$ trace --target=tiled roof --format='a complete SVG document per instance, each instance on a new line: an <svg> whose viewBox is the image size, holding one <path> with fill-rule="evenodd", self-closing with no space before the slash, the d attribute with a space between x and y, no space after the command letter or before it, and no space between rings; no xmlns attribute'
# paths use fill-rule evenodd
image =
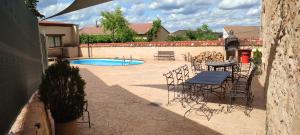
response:
<svg viewBox="0 0 300 135"><path fill-rule="evenodd" d="M137 32L137 34L147 34L148 31L152 29L152 23L133 23L129 25L130 28Z"/></svg>
<svg viewBox="0 0 300 135"><path fill-rule="evenodd" d="M51 21L39 21L39 25L44 26L72 26L76 24L74 24L61 22Z"/></svg>
<svg viewBox="0 0 300 135"><path fill-rule="evenodd" d="M133 23L128 26L136 32L136 33L140 35L147 34L147 33L152 27L152 23ZM104 31L103 28L94 26L90 27L87 27L80 29L80 34L96 35L98 34L102 35L100 34L107 34L111 33L108 31Z"/></svg>
<svg viewBox="0 0 300 135"><path fill-rule="evenodd" d="M108 34L111 32L107 31L104 32L102 28L94 26L92 27L86 27L79 30L80 35L81 34L92 35L99 35Z"/></svg>
<svg viewBox="0 0 300 135"><path fill-rule="evenodd" d="M260 26L224 26L225 31L228 32L233 29L234 35L240 39L260 39Z"/></svg>

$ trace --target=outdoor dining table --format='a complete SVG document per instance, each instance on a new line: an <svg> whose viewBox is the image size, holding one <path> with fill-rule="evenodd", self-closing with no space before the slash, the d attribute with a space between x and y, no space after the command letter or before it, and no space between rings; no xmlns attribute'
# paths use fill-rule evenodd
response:
<svg viewBox="0 0 300 135"><path fill-rule="evenodd" d="M227 67L231 67L231 74L232 82L234 82L234 67L238 64L235 62L207 62L206 64L208 68L208 71L210 71L210 68L213 67L215 72L217 68L223 68L225 72L226 70L227 72Z"/></svg>
<svg viewBox="0 0 300 135"><path fill-rule="evenodd" d="M202 71L193 77L187 80L186 82L187 84L195 86L195 85L210 86L221 86L218 88L223 88L224 90L226 89L222 86L227 78L228 77L230 76L230 72L222 71L223 72L213 71ZM193 106L185 112L184 117L189 112L193 110L197 110L201 111L208 120L212 117L214 109L211 108L207 106L207 105L205 97L203 99L204 102L197 102L197 99L196 101L198 105L201 104L201 107L195 107ZM211 92L216 92L217 94L217 91L213 91L212 87L210 88ZM225 99L225 95L223 95L224 97ZM220 97L222 96L220 95L219 95Z"/></svg>
<svg viewBox="0 0 300 135"><path fill-rule="evenodd" d="M190 84L196 84L213 85L222 85L227 78L229 75L230 77L230 73L225 71L220 72L218 71L205 71L201 72L193 77L187 80L186 82Z"/></svg>
<svg viewBox="0 0 300 135"><path fill-rule="evenodd" d="M230 76L230 72L222 71L221 72L217 71L204 71L202 72L201 72L195 76L187 80L186 83L190 84L194 85L192 84L209 85L207 86L211 85L218 86L222 87L222 86L227 78L228 77Z"/></svg>

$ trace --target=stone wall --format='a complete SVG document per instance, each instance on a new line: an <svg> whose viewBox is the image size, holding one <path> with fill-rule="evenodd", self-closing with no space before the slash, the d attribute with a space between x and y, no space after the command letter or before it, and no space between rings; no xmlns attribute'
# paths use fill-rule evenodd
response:
<svg viewBox="0 0 300 135"><path fill-rule="evenodd" d="M266 66L264 76L266 77L265 84L265 88L267 92L267 135L300 135L300 37L300 0L262 0L262 20L263 40L264 48L263 52L264 56L264 61Z"/></svg>

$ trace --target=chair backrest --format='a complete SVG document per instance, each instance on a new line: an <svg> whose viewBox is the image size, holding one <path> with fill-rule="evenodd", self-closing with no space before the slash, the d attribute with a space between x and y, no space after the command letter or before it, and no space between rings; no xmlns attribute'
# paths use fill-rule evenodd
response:
<svg viewBox="0 0 300 135"><path fill-rule="evenodd" d="M174 51L158 51L158 55L175 55Z"/></svg>
<svg viewBox="0 0 300 135"><path fill-rule="evenodd" d="M204 67L206 67L203 63L202 61L202 63L198 62L194 62L193 65L195 71L203 71L208 70Z"/></svg>
<svg viewBox="0 0 300 135"><path fill-rule="evenodd" d="M224 71L224 67L218 67L214 70L217 71ZM211 70L212 70L212 69L211 68Z"/></svg>
<svg viewBox="0 0 300 135"><path fill-rule="evenodd" d="M251 86L253 78L256 72L257 68L255 65L250 72L249 77L247 79L247 88L246 88L249 92L251 90Z"/></svg>
<svg viewBox="0 0 300 135"><path fill-rule="evenodd" d="M180 68L178 68L172 71L176 74L177 84L180 84L184 82L182 69Z"/></svg>
<svg viewBox="0 0 300 135"><path fill-rule="evenodd" d="M174 90L175 88L175 83L173 74L171 71L165 74L162 75L166 77L167 86L167 88L170 92L170 90Z"/></svg>
<svg viewBox="0 0 300 135"><path fill-rule="evenodd" d="M189 67L187 65L183 65L185 66L182 66L184 78L184 82L185 81L189 79Z"/></svg>

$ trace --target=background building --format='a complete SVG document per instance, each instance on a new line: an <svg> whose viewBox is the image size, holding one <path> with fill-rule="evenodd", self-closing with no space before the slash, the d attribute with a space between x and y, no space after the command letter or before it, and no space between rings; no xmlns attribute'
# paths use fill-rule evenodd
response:
<svg viewBox="0 0 300 135"><path fill-rule="evenodd" d="M78 25L68 23L49 21L39 21L39 29L40 33L45 37L44 43L45 42L48 49L48 56L51 57L78 57L79 36L78 32Z"/></svg>
<svg viewBox="0 0 300 135"><path fill-rule="evenodd" d="M147 40L147 33L151 30L153 26L152 23L132 23L128 25L130 26L129 27L137 33L137 37L135 38L139 38L142 39ZM87 35L106 35L111 33L108 31L104 31L103 28L102 28L98 26L90 26L92 27L87 27L80 29L80 34ZM153 41L166 41L168 39L169 31L165 28L162 25L159 30L156 37L154 37Z"/></svg>

